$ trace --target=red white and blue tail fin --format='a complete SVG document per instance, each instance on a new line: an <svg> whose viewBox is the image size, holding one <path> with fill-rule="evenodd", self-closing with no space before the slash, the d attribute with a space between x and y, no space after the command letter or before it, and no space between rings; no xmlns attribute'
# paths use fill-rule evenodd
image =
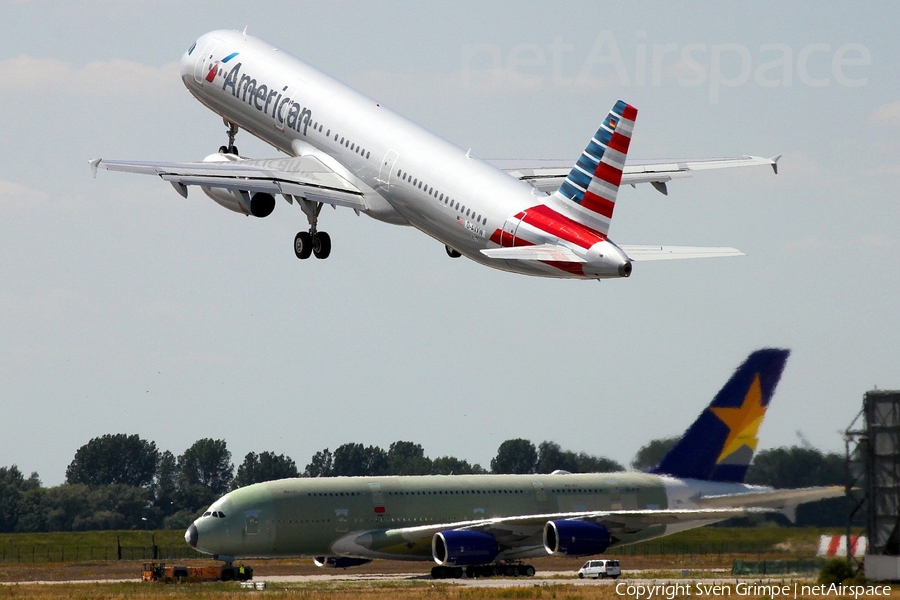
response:
<svg viewBox="0 0 900 600"><path fill-rule="evenodd" d="M637 113L637 109L620 100L614 106L558 190L546 202L558 212L606 237L608 232Z"/></svg>

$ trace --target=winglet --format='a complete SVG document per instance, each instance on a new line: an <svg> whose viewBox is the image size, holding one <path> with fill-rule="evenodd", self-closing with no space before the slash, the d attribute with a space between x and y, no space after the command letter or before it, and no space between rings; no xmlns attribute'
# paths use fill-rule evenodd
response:
<svg viewBox="0 0 900 600"><path fill-rule="evenodd" d="M778 173L778 162L782 156L783 155L779 154L771 158L771 165L775 174L777 175Z"/></svg>
<svg viewBox="0 0 900 600"><path fill-rule="evenodd" d="M89 160L89 163L91 167L93 176L96 179L98 167L102 160L102 159L97 158L99 159L93 159Z"/></svg>
<svg viewBox="0 0 900 600"><path fill-rule="evenodd" d="M684 478L726 482L743 482L758 443L757 432L776 388L789 355L789 350L767 348L753 352L737 370L676 444L650 472Z"/></svg>

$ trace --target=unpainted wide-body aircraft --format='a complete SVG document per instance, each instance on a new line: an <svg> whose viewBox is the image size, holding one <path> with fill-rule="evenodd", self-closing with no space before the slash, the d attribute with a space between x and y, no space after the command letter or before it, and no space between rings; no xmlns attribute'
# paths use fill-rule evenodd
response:
<svg viewBox="0 0 900 600"><path fill-rule="evenodd" d="M521 560L545 555L580 556L600 554L610 549L757 512L780 511L793 520L797 505L844 494L840 486L781 490L745 484L744 479L758 442L757 433L788 357L788 350L764 349L751 354L658 465L646 473L636 472L582 474L468 475L296 478L256 484L232 491L215 502L184 534L188 545L230 563L238 557L312 556L321 567L348 567L379 559L436 561L431 574L437 578L488 575L498 573L534 575L534 568Z"/></svg>
<svg viewBox="0 0 900 600"><path fill-rule="evenodd" d="M741 255L736 249L614 244L607 236L620 184L649 183L665 194L668 180L690 176L694 170L760 165L777 166L777 157L770 159L749 156L704 160L625 162L637 109L619 100L575 162L537 160L482 160L265 41L237 31L215 31L201 36L181 58L181 77L189 92L228 124L228 143L199 163L90 160L92 168L158 175L186 198L189 186L196 185L220 205L242 214L264 217L272 212L279 194L289 203L296 202L307 216L309 229L296 234L294 248L297 258L327 258L331 251L331 236L317 228L323 205L347 207L381 221L416 228L444 244L450 257L465 256L489 267L536 276L591 279L629 277L633 261ZM233 141L242 128L288 155L281 158L255 160L240 157Z"/></svg>

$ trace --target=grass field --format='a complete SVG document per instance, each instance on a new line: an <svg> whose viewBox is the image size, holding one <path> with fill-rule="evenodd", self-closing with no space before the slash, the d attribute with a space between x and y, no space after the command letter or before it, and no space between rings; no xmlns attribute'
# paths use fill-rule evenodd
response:
<svg viewBox="0 0 900 600"><path fill-rule="evenodd" d="M553 600L587 599L628 600L609 585L573 586L575 572L585 559L546 557L532 561L539 573L562 572L547 585L527 579L516 580L516 586L505 588L473 588L425 579L432 564L382 561L345 571L323 570L307 559L245 561L254 567L257 578L278 575L332 575L335 579L301 583L271 583L265 592L242 590L234 583L213 583L170 585L135 582L140 576L142 561L116 560L73 560L49 562L0 562L0 599L17 598L63 600L133 598L159 598L176 599L225 598L261 594L267 598L325 598L329 600L416 600L423 599L476 600L480 598L533 598ZM839 531L801 528L758 527L754 528L707 528L694 530L609 553L623 561L625 583L639 574L628 572L641 570L640 576L653 578L677 576L683 568L691 571L684 581L713 574L728 577L733 560L800 560L814 556L820 534ZM3 535L0 542L8 548L56 546L62 548L115 546L117 541L123 546L184 545L181 531L136 532L135 531ZM387 582L347 580L341 577L351 574L386 574L415 572L424 578ZM754 596L742 595L740 599L752 600ZM889 597L900 600L900 591ZM198 562L216 564L207 559ZM195 563L183 560L168 562Z"/></svg>

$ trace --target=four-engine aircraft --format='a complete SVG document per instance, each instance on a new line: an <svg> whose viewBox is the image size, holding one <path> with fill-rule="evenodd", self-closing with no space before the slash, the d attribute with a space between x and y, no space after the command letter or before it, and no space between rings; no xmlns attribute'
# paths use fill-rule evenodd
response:
<svg viewBox="0 0 900 600"><path fill-rule="evenodd" d="M265 218L273 211L278 194L304 211L310 228L295 235L294 248L297 258L327 258L331 252L331 236L317 228L323 205L342 206L390 224L412 226L444 244L450 257L465 256L488 267L535 276L592 279L629 277L633 261L741 255L737 249L615 244L607 238L619 187L623 184L649 183L664 194L670 180L689 176L696 170L769 164L777 172L777 157L771 159L749 156L703 160L625 162L637 109L619 100L576 161L483 161L265 41L237 31L215 31L201 36L181 58L181 79L192 94L227 123L228 143L199 163L90 160L95 175L98 168L155 175L170 183L184 197L194 184L223 207L242 214ZM241 128L288 155L280 158L256 160L240 157L233 141Z"/></svg>
<svg viewBox="0 0 900 600"><path fill-rule="evenodd" d="M228 562L238 557L312 556L321 567L348 567L379 559L435 561L432 576L439 578L497 574L534 575L534 568L521 560L544 555L583 556L760 511L781 511L793 520L796 505L843 494L840 486L779 490L742 483L758 443L757 433L788 357L787 349L762 349L751 354L658 465L647 473L631 472L583 474L477 475L309 478L286 479L247 486L224 495L190 526L184 537L190 546Z"/></svg>

